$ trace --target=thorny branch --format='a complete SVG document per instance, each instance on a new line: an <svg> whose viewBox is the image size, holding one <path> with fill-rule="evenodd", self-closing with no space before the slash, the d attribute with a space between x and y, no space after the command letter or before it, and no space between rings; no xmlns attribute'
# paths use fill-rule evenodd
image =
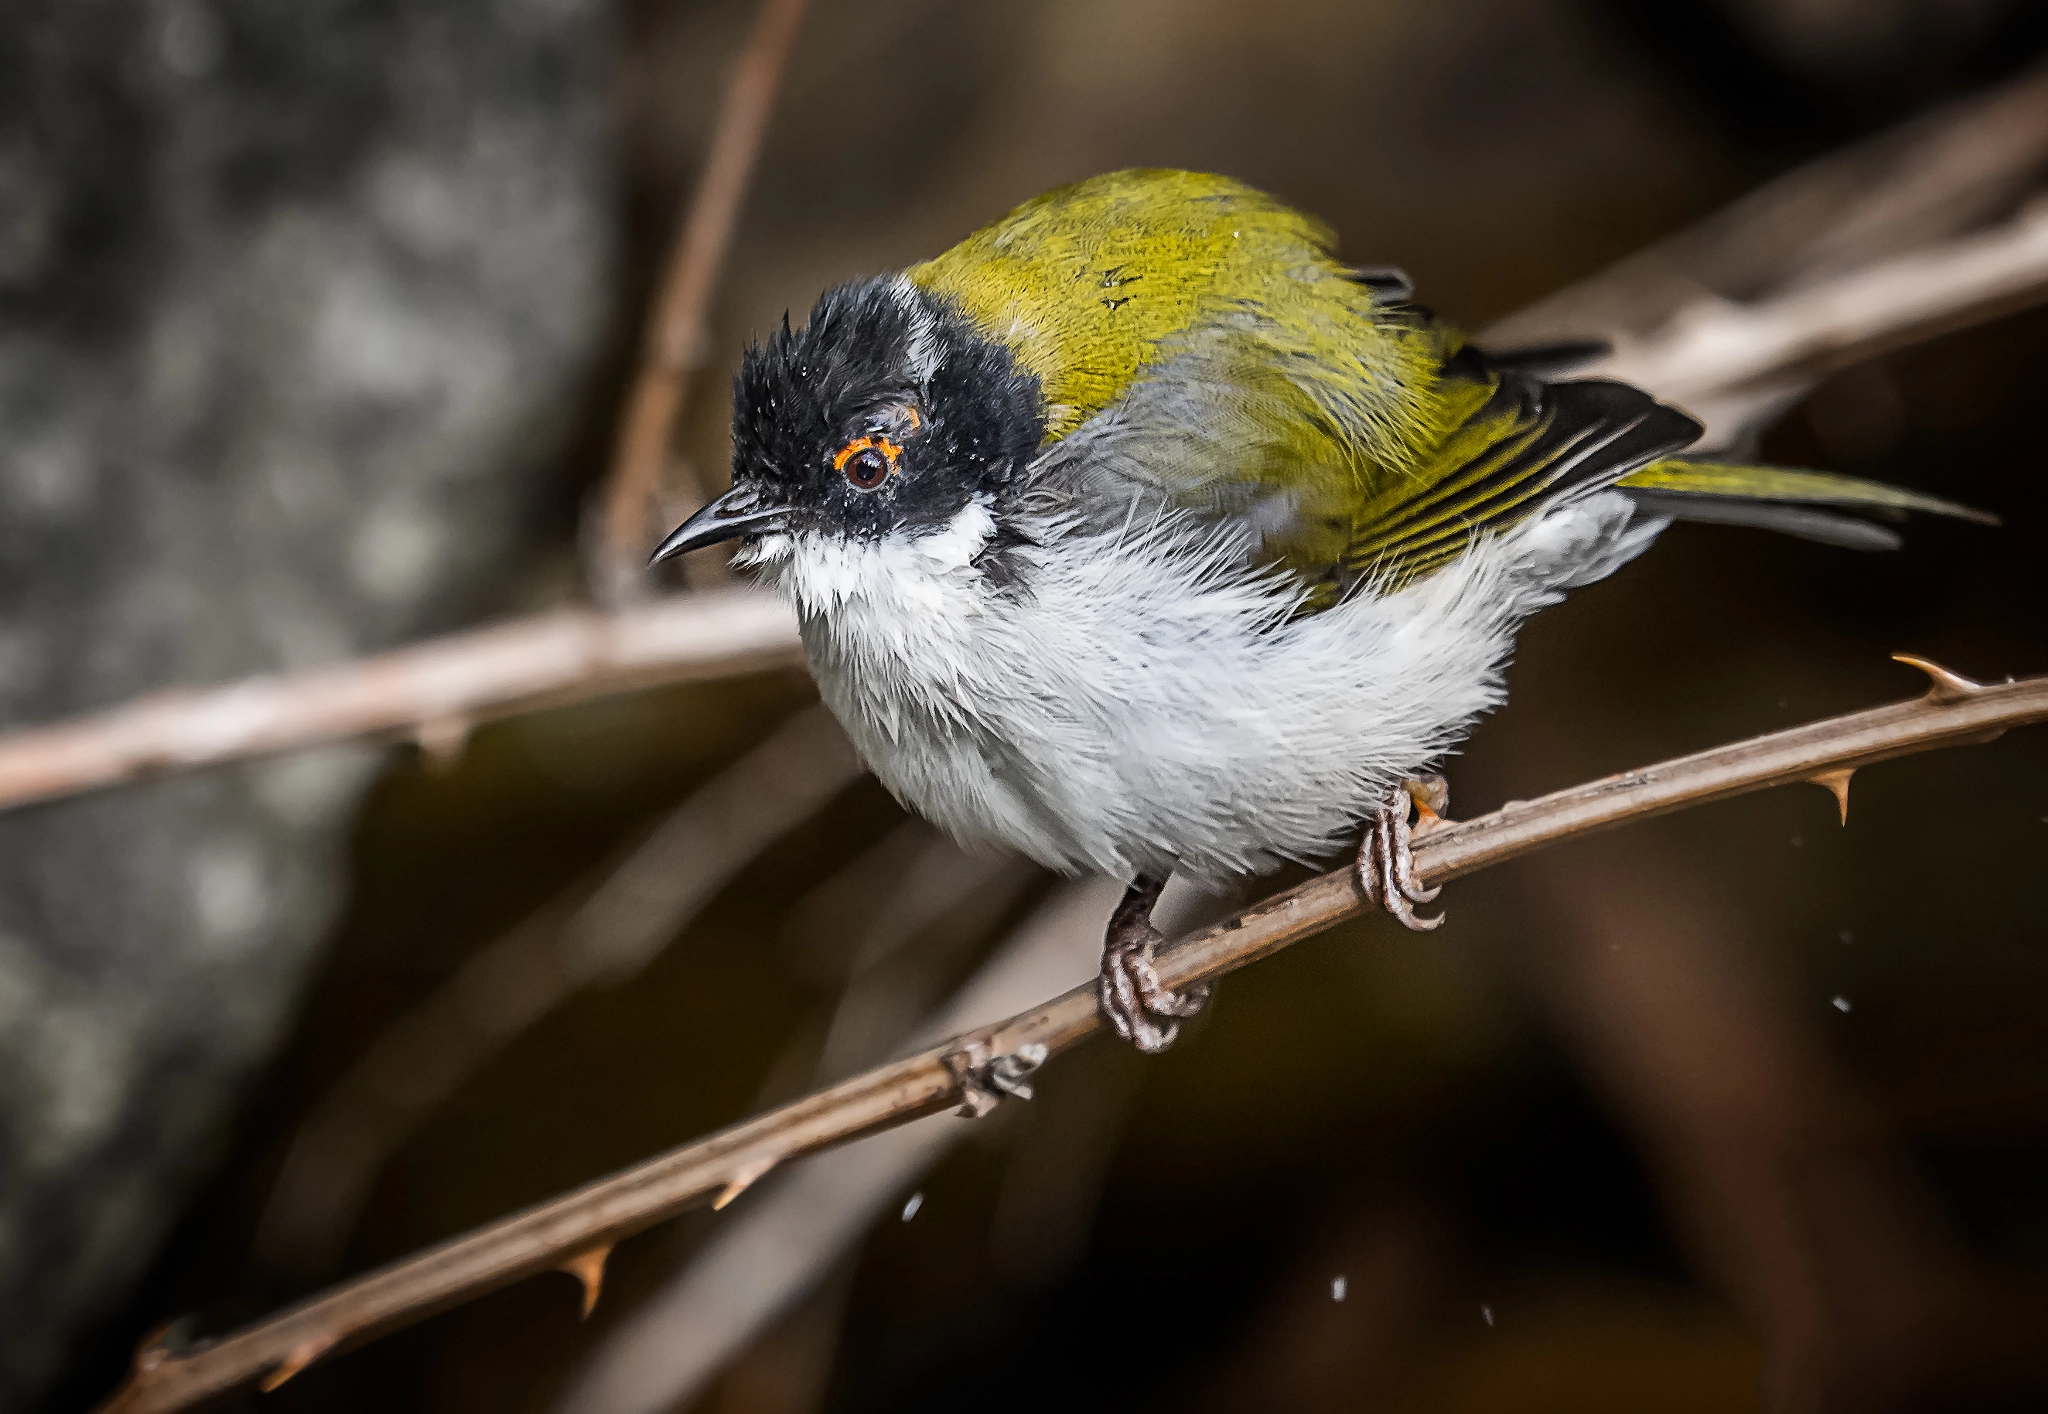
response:
<svg viewBox="0 0 2048 1414"><path fill-rule="evenodd" d="M622 418L604 499L600 543L593 576L601 602L618 603L645 585L644 562L654 543L652 531L675 427L684 405L689 377L702 362L711 298L807 0L763 0L748 44L726 92L702 174L665 270L638 373ZM701 497L694 490L685 496L694 503Z"/></svg>
<svg viewBox="0 0 2048 1414"><path fill-rule="evenodd" d="M893 1198L899 1202L911 1176L932 1165L972 1130L934 1115L833 1153L829 1160L803 1165L720 1226L718 1233L667 1286L653 1293L605 1337L551 1406L556 1414L642 1414L686 1408L735 1351L743 1348L787 1303L834 1267ZM893 1034L863 1060L869 1065L911 1044L936 1040L1008 1015L1092 969L1099 953L1102 922L1122 891L1114 881L1098 879L1064 884L1039 906L930 1018ZM860 1006L853 987L839 1009ZM833 1075L821 1056L823 1079L839 1079L851 1069Z"/></svg>
<svg viewBox="0 0 2048 1414"><path fill-rule="evenodd" d="M814 703L685 799L593 887L583 886L526 918L468 959L451 980L382 1033L306 1119L295 1135L260 1221L255 1244L257 1259L273 1270L320 1273L335 1259L362 1202L390 1154L453 1093L533 1025L585 986L620 984L638 973L680 934L694 913L772 842L805 821L864 772L851 746L827 709Z"/></svg>
<svg viewBox="0 0 2048 1414"><path fill-rule="evenodd" d="M963 1085L965 1057L1017 1057L1065 1050L1102 1029L1091 981L1003 1022L943 1042L361 1277L238 1331L176 1351L158 1344L140 1351L131 1378L104 1408L111 1414L175 1410L256 1379L272 1388L322 1357L536 1272L567 1269L592 1289L601 1278L603 1257L618 1240L710 1199L722 1203L791 1159L975 1099ZM1921 698L1831 718L1625 773L1438 828L1416 842L1417 872L1438 884L1561 840L1788 782L1819 783L1845 804L1852 772L1895 756L1993 739L2012 726L2048 719L2048 676L1998 685L1975 684L1931 663L1905 658L1928 674L1933 687ZM1161 951L1160 979L1174 989L1222 976L1367 909L1348 867L1288 889Z"/></svg>

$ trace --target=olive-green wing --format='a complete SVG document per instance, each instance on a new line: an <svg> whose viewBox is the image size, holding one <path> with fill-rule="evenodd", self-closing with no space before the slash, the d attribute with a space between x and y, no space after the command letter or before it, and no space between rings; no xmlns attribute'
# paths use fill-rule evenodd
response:
<svg viewBox="0 0 2048 1414"><path fill-rule="evenodd" d="M1299 583L1309 609L1328 607L1361 580L1400 585L1454 560L1477 534L1506 527L1561 499L1621 484L1654 515L1733 520L1814 535L1841 521L1862 529L1833 535L1843 543L1872 543L1877 530L1806 502L1865 511L1961 509L1845 478L1674 458L1699 435L1695 420L1634 387L1600 380L1547 381L1597 349L1582 343L1489 358L1409 298L1399 271L1346 267L1331 254L1328 230L1267 196L1226 178L1175 171L1125 171L1048 192L907 275L1007 347L1039 379L1049 440L1040 457L1041 484L1079 513L1124 518L1134 499L1208 518Z"/></svg>
<svg viewBox="0 0 2048 1414"><path fill-rule="evenodd" d="M1869 519L1925 512L1995 524L1995 518L1940 498L1839 474L1684 457L1701 428L1691 416L1630 385L1598 379L1551 382L1524 370L1549 358L1491 359L1419 308L1396 306L1375 309L1376 334L1410 351L1437 350L1393 397L1359 365L1326 355L1335 321L1311 307L1250 305L1230 310L1165 346L1163 358L1142 372L1127 395L1041 457L1050 481L1078 490L1075 502L1123 514L1133 495L1207 519L1240 535L1256 560L1283 569L1301 588L1309 612L1330 607L1361 582L1398 587L1451 563L1480 534L1504 529L1563 500L1612 488L1628 493L1646 516L1747 525L1857 549L1891 549L1899 536ZM1399 461L1379 454L1389 436L1403 442Z"/></svg>
<svg viewBox="0 0 2048 1414"><path fill-rule="evenodd" d="M1607 488L1643 466L1693 443L1702 429L1693 418L1632 386L1602 379L1551 383L1494 362L1468 346L1445 363L1440 388L1450 428L1418 461L1416 476L1388 478L1359 504L1345 572L1398 584L1431 572L1463 553L1476 533L1503 528L1563 499Z"/></svg>
<svg viewBox="0 0 2048 1414"><path fill-rule="evenodd" d="M1044 455L1049 479L1075 488L1077 503L1123 505L1116 490L1126 487L1244 534L1256 559L1285 569L1302 587L1309 609L1327 608L1362 580L1399 585L1434 570L1462 553L1474 535L1513 523L1564 496L1602 488L1693 441L1700 429L1691 418L1626 385L1596 380L1553 384L1493 363L1428 313L1408 306L1376 309L1376 335L1430 355L1414 361L1403 384L1390 390L1355 363L1327 354L1333 326L1350 322L1290 303L1277 312L1265 304L1234 309L1169 345L1160 361L1143 371L1126 397ZM1391 438L1401 445L1398 459L1378 451ZM1366 430L1367 418L1391 425Z"/></svg>

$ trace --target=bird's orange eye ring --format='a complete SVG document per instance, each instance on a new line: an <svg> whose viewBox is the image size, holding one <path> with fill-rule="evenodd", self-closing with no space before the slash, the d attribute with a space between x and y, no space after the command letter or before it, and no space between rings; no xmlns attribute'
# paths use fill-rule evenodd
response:
<svg viewBox="0 0 2048 1414"><path fill-rule="evenodd" d="M901 454L901 447L884 437L864 436L847 443L834 456L832 465L856 490L871 491L880 487L895 470Z"/></svg>

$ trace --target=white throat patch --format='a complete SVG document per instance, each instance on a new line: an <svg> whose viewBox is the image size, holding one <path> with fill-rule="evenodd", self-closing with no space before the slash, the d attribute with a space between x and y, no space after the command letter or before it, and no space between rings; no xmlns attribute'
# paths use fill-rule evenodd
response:
<svg viewBox="0 0 2048 1414"><path fill-rule="evenodd" d="M866 616L944 616L978 612L977 584L981 577L972 564L995 532L995 522L986 497L971 500L940 529L923 533L901 528L877 540L822 534L780 534L764 537L745 557L794 600L804 618L827 617L850 611Z"/></svg>

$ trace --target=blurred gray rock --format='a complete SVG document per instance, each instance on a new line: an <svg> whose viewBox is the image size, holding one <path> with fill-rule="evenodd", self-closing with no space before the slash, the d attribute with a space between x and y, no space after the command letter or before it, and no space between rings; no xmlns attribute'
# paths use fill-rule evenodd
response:
<svg viewBox="0 0 2048 1414"><path fill-rule="evenodd" d="M0 726L47 720L155 688L330 661L463 621L518 551L538 482L582 391L607 314L613 192L605 118L607 19L593 0L15 0L0 9ZM70 1336L125 1295L208 1154L241 1084L278 1039L342 892L346 828L377 757L369 748L339 748L0 815L0 1404L14 1406L62 1369Z"/></svg>

